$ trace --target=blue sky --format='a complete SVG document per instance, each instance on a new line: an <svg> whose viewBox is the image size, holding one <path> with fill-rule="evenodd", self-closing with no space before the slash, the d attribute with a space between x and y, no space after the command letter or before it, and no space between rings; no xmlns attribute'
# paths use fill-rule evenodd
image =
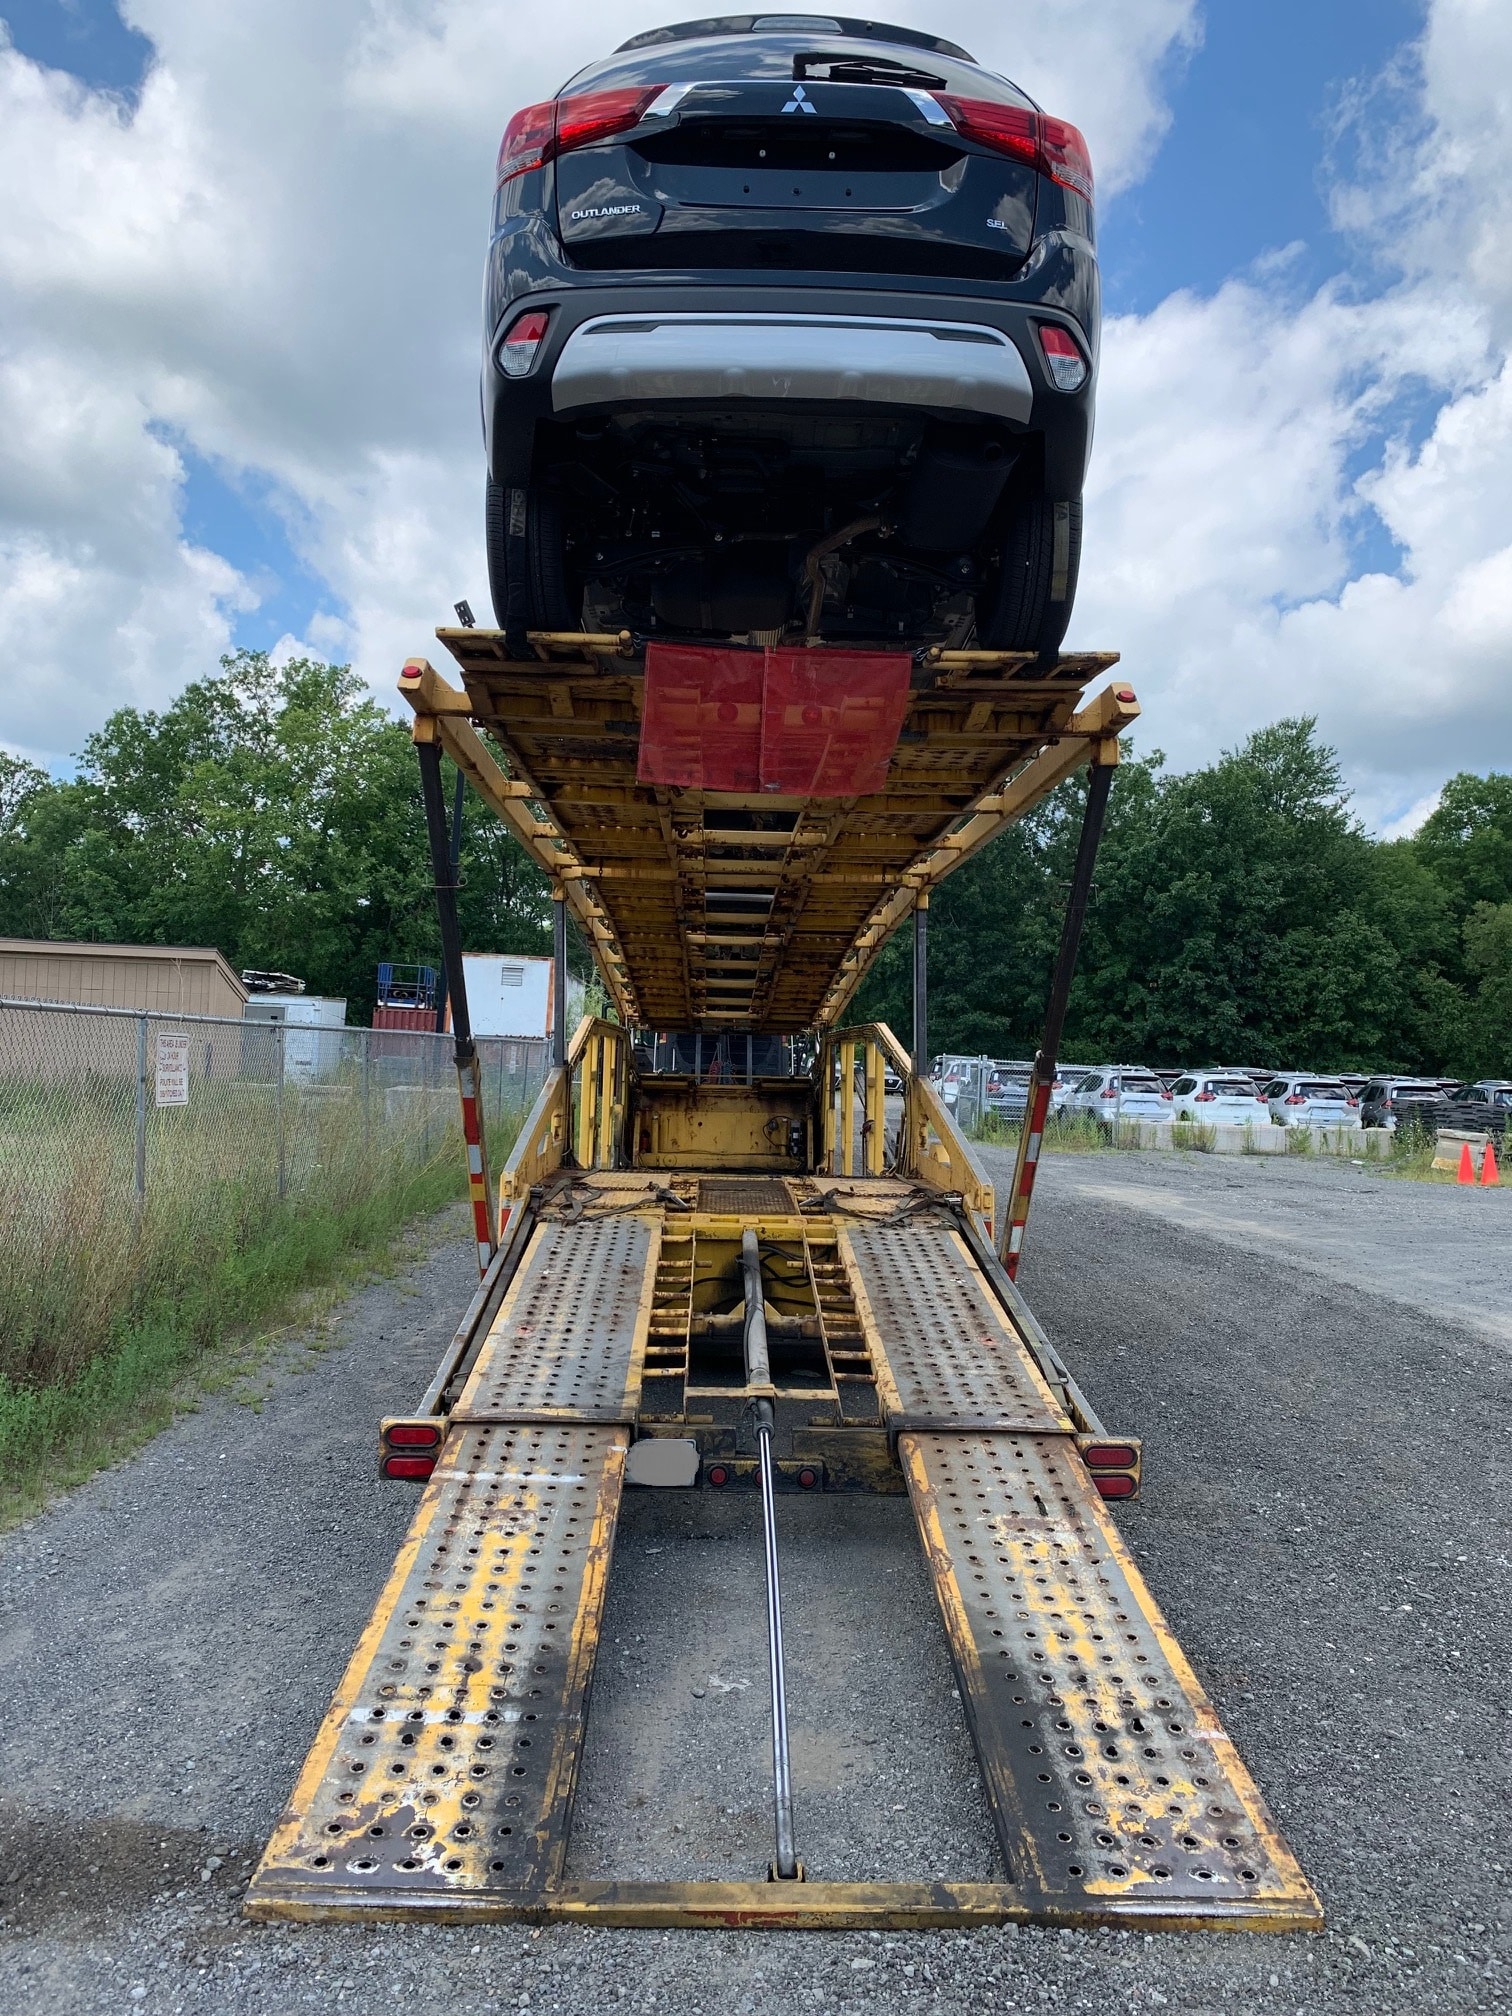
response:
<svg viewBox="0 0 1512 2016"><path fill-rule="evenodd" d="M0 168L17 188L13 219L0 225L0 406L0 536L23 588L0 606L0 646L50 666L68 701L45 720L10 701L0 738L56 763L115 705L160 701L230 642L349 656L385 692L391 666L462 593L483 610L474 326L489 164L503 118L633 27L617 0L567 0L547 14L526 0L329 0L302 10L279 0L125 0L130 27L106 0L0 0ZM1492 534L1502 500L1490 446L1512 414L1505 374L1512 134L1494 81L1512 62L1507 9L1474 0L1078 0L898 0L893 17L954 35L1087 129L1099 169L1107 338L1076 643L1119 645L1172 761L1198 761L1284 711L1319 711L1372 818L1385 827L1418 813L1449 768L1512 760L1512 704L1486 717L1512 627L1512 558ZM1445 149L1463 131L1487 160L1469 177ZM1432 709L1412 662L1439 655Z"/></svg>

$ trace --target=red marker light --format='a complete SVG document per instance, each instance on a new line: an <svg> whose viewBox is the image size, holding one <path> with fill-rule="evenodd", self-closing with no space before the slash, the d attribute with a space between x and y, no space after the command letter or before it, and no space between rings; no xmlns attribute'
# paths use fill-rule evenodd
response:
<svg viewBox="0 0 1512 2016"><path fill-rule="evenodd" d="M432 1456L408 1455L390 1455L383 1458L382 1473L385 1478L404 1480L420 1480L430 1477L435 1467L436 1458Z"/></svg>
<svg viewBox="0 0 1512 2016"><path fill-rule="evenodd" d="M397 1422L390 1425L385 1432L385 1439L391 1447L433 1448L439 1445L441 1438L439 1425L425 1422Z"/></svg>
<svg viewBox="0 0 1512 2016"><path fill-rule="evenodd" d="M1083 1450L1083 1457L1088 1467L1095 1469L1130 1469L1137 1465L1137 1451L1129 1444L1110 1443L1091 1444Z"/></svg>
<svg viewBox="0 0 1512 2016"><path fill-rule="evenodd" d="M1036 325L1038 336L1049 374L1057 389L1070 393L1080 389L1089 376L1089 367L1077 343L1067 330L1057 324L1040 323Z"/></svg>
<svg viewBox="0 0 1512 2016"><path fill-rule="evenodd" d="M1106 1473L1094 1473L1094 1480L1099 1494L1105 1499L1128 1499L1135 1495L1136 1479L1126 1471Z"/></svg>
<svg viewBox="0 0 1512 2016"><path fill-rule="evenodd" d="M726 1466L722 1464L714 1464L709 1467L705 1474L707 1483L714 1488L721 1488L728 1483L730 1474Z"/></svg>

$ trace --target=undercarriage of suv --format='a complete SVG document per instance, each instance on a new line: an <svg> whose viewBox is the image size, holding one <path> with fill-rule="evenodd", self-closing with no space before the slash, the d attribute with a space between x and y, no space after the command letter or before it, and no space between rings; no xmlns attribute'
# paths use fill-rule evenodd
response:
<svg viewBox="0 0 1512 2016"><path fill-rule="evenodd" d="M633 630L636 634L748 636L754 643L799 635L851 640L909 639L956 644L973 634L997 587L1004 524L1017 498L1037 487L1035 443L1004 428L910 416L706 409L684 413L633 411L541 429L531 514L537 620L548 626Z"/></svg>

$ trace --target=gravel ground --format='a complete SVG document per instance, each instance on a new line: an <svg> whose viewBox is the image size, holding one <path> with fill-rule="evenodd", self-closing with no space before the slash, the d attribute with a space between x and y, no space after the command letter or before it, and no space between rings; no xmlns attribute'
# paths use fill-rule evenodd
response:
<svg viewBox="0 0 1512 2016"><path fill-rule="evenodd" d="M1406 1238L1439 1255L1446 1227L1478 1226L1456 1263L1494 1285L1504 1243L1501 1202L1414 1187L1415 1218L1379 1178L1253 1161L1181 1172L1165 1156L1056 1157L1043 1165L1023 1284L1111 1426L1146 1437L1146 1495L1120 1521L1330 1914L1321 1937L1078 1935L1019 1930L879 1936L633 1933L575 1928L262 1928L241 1923L238 1898L398 1543L414 1499L371 1480L373 1421L418 1394L470 1289L471 1254L460 1217L399 1276L357 1294L317 1354L291 1350L260 1413L218 1399L0 1544L0 1692L6 1720L0 1959L10 2006L38 2010L463 2012L734 2012L1174 2009L1182 2012L1487 2011L1508 2007L1508 1436L1506 1351L1487 1329L1425 1318L1401 1287ZM576 1874L757 1872L768 1854L760 1562L753 1500L632 1494L623 1520L574 1840ZM816 1875L991 1875L996 1854L905 1501L781 1501L801 1845ZM1446 1196L1479 1215L1438 1218Z"/></svg>

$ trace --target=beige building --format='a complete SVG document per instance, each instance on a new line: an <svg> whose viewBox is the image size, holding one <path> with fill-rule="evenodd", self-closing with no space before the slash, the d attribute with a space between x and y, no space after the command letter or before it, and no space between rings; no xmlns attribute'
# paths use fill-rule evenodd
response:
<svg viewBox="0 0 1512 2016"><path fill-rule="evenodd" d="M0 938L0 999L53 1002L129 1009L164 1014L242 1018L248 992L225 958L215 949Z"/></svg>

